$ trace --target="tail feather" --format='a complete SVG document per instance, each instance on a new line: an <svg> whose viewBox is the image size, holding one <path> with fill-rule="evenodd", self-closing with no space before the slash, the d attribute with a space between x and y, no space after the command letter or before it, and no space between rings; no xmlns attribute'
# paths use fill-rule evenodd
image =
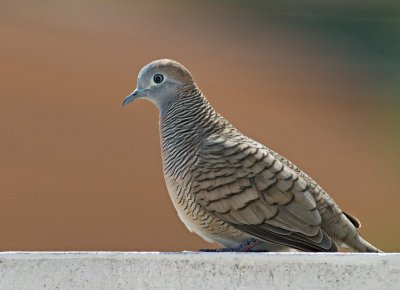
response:
<svg viewBox="0 0 400 290"><path fill-rule="evenodd" d="M382 253L384 252L369 243L365 240L358 234L356 238L355 242L352 243L352 248L355 250L359 252L370 253Z"/></svg>

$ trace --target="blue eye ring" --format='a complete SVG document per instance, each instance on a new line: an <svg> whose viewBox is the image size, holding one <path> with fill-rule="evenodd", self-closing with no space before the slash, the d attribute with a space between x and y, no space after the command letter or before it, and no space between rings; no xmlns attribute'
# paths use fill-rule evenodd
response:
<svg viewBox="0 0 400 290"><path fill-rule="evenodd" d="M155 76L154 74L153 81L158 84L162 82L164 80L164 76L161 74L156 74Z"/></svg>

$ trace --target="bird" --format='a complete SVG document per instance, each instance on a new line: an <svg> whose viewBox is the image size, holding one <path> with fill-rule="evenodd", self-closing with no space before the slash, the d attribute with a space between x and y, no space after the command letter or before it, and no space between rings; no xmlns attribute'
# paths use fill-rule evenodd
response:
<svg viewBox="0 0 400 290"><path fill-rule="evenodd" d="M243 134L232 124L215 110L197 85L189 70L176 61L169 59L159 59L146 64L138 73L136 89L123 100L123 107L139 98L151 101L159 110L160 138L164 178L168 192L179 217L190 232L194 232L208 242L219 244L222 248L203 251L236 252L266 252L289 251L320 252L337 252L343 248L357 252L382 252L362 238L358 230L362 224L357 218L341 209L322 187L298 167L280 154Z"/></svg>

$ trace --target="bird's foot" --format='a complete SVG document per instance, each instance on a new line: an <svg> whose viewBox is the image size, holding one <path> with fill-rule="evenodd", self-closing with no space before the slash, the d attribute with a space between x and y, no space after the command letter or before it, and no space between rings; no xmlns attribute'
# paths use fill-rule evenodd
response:
<svg viewBox="0 0 400 290"><path fill-rule="evenodd" d="M253 248L262 242L258 240L253 238L251 238L240 244L236 247L223 248L215 249L201 249L198 251L203 252L251 252L252 248Z"/></svg>

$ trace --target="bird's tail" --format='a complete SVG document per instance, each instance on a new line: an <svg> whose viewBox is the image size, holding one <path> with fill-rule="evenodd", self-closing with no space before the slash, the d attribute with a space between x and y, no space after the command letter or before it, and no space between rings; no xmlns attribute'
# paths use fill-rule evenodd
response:
<svg viewBox="0 0 400 290"><path fill-rule="evenodd" d="M384 252L380 250L365 240L358 234L357 233L356 241L353 243L352 244L353 249L359 252L372 253L382 253Z"/></svg>

